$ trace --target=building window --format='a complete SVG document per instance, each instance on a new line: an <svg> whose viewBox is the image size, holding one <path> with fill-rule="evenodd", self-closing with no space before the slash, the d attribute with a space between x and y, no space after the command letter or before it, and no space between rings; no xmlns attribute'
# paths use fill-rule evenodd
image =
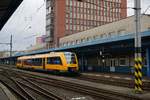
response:
<svg viewBox="0 0 150 100"><path fill-rule="evenodd" d="M122 36L125 35L126 32L125 29L122 29L118 31L118 35Z"/></svg>
<svg viewBox="0 0 150 100"><path fill-rule="evenodd" d="M72 25L70 25L70 30L72 30Z"/></svg>
<svg viewBox="0 0 150 100"><path fill-rule="evenodd" d="M67 19L69 16L68 12L66 15Z"/></svg>
<svg viewBox="0 0 150 100"><path fill-rule="evenodd" d="M70 1L70 5L73 5L73 1L71 0Z"/></svg>
<svg viewBox="0 0 150 100"><path fill-rule="evenodd" d="M71 15L73 15L71 10L70 13L70 18L74 17Z"/></svg>
<svg viewBox="0 0 150 100"><path fill-rule="evenodd" d="M66 18L66 23L68 24L69 23L69 19Z"/></svg>
<svg viewBox="0 0 150 100"><path fill-rule="evenodd" d="M103 35L103 38L106 38L107 36L107 34L105 32Z"/></svg>
<svg viewBox="0 0 150 100"><path fill-rule="evenodd" d="M108 33L108 37L113 37L115 34L113 32L109 32L111 33Z"/></svg>
<svg viewBox="0 0 150 100"><path fill-rule="evenodd" d="M150 31L150 27L148 27L148 31Z"/></svg>
<svg viewBox="0 0 150 100"><path fill-rule="evenodd" d="M72 19L70 19L70 24L72 24Z"/></svg>
<svg viewBox="0 0 150 100"><path fill-rule="evenodd" d="M48 36L50 34L50 30L47 30L46 33Z"/></svg>
<svg viewBox="0 0 150 100"><path fill-rule="evenodd" d="M76 25L73 25L73 30L76 30Z"/></svg>
<svg viewBox="0 0 150 100"><path fill-rule="evenodd" d="M69 28L68 24L66 24L66 30L70 29Z"/></svg>
<svg viewBox="0 0 150 100"><path fill-rule="evenodd" d="M50 21L52 20L48 19L47 19L46 23L46 27L48 25L50 25Z"/></svg>
<svg viewBox="0 0 150 100"><path fill-rule="evenodd" d="M51 7L47 7L46 11L46 15L47 14L51 13Z"/></svg>
<svg viewBox="0 0 150 100"><path fill-rule="evenodd" d="M86 40L89 41L89 37L88 36Z"/></svg>
<svg viewBox="0 0 150 100"><path fill-rule="evenodd" d="M69 5L69 0L66 0L66 5Z"/></svg>
<svg viewBox="0 0 150 100"><path fill-rule="evenodd" d="M85 40L87 39L83 38L83 42L87 41Z"/></svg>
<svg viewBox="0 0 150 100"><path fill-rule="evenodd" d="M126 59L124 58L120 58L119 61L119 65L122 66L126 66Z"/></svg>

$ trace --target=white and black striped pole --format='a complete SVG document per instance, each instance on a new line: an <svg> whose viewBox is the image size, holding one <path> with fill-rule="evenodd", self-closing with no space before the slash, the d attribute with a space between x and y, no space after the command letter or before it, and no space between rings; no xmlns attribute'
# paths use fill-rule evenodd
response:
<svg viewBox="0 0 150 100"><path fill-rule="evenodd" d="M135 3L135 9L134 7L135 11L135 31L136 29L135 34L135 73L134 71L135 79L135 92L137 93L141 93L143 91L142 88L142 83L143 85L142 80L142 61L141 50L142 52L141 45L141 33L140 35L141 25L140 21L141 13L141 0L136 0L134 1Z"/></svg>

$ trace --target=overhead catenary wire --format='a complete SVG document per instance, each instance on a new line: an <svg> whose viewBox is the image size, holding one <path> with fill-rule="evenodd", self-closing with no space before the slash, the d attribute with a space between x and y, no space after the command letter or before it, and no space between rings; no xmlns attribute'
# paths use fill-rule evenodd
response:
<svg viewBox="0 0 150 100"><path fill-rule="evenodd" d="M44 2L35 10L36 11L29 15L30 17L31 18L33 19L29 21L24 25L24 26L18 33L17 31L18 34L22 33L27 30L31 28L32 26L31 27L31 22L32 22L36 19L33 17L36 17L36 13L37 15L39 11L43 8L45 4L45 0L44 1ZM27 39L25 36L24 39ZM31 36L33 36L32 34ZM28 35L27 37L29 37ZM15 35L16 35L16 34L15 33Z"/></svg>
<svg viewBox="0 0 150 100"><path fill-rule="evenodd" d="M40 4L37 2L39 4L34 3L35 5L39 5L38 7L36 6L37 7L33 10L35 11L31 11L33 12L29 14L28 15L27 17L26 15L25 17L27 18L26 23L22 24L24 22L20 21L20 22L22 25L19 24L18 26L22 26L23 25L23 27L21 27L21 29L17 32L15 32L17 33L13 35L16 35L13 37L18 37L16 36L20 35L19 39L20 37L20 40L14 40L13 44L14 42L14 44L18 43L22 44L23 41L21 40L25 39L29 39L36 36L34 35L36 34L31 34L29 37L27 34L23 34L28 36L26 38L24 35L24 38L22 34L21 36L20 34L25 33L30 33L26 31L29 29L31 29L34 19L35 20L37 19L34 17L37 17L37 15L41 9L45 6L45 0L44 1L42 4ZM25 8L21 10L21 12L25 12L24 11L27 7L25 3L24 7ZM20 18L23 17L20 13L19 17L20 15ZM29 16L30 18L32 20L28 20L28 17ZM19 41L21 42L18 42Z"/></svg>
<svg viewBox="0 0 150 100"><path fill-rule="evenodd" d="M143 13L143 14L147 14L146 13L150 8L150 4Z"/></svg>
<svg viewBox="0 0 150 100"><path fill-rule="evenodd" d="M45 0L44 1L44 3L40 5L41 6L37 8L36 11L29 15L31 19L32 20L30 21L28 21L28 22L25 26L19 33L22 33L24 31L26 31L24 30L30 26L30 22L32 21L33 23L34 17L36 17L36 13L37 15L38 13L45 4ZM27 16L26 18L28 18Z"/></svg>

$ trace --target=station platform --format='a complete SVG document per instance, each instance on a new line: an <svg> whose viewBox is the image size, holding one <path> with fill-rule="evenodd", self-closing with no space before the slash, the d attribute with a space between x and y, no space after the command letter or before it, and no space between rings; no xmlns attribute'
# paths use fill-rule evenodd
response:
<svg viewBox="0 0 150 100"><path fill-rule="evenodd" d="M134 77L136 76L127 74L115 73L105 73L91 72L87 72L85 73L85 72L81 74L84 75L94 77L102 77L108 79L113 79L126 80L130 80L128 81L133 80L134 80ZM150 77L144 76L142 78L143 83L144 82L150 82Z"/></svg>
<svg viewBox="0 0 150 100"><path fill-rule="evenodd" d="M6 88L8 87L5 87L1 82L0 84L0 100L17 100L17 98Z"/></svg>
<svg viewBox="0 0 150 100"><path fill-rule="evenodd" d="M110 85L99 83L97 83L86 81L81 80L68 77L59 76L51 75L43 73L34 72L21 70L15 69L14 70L20 71L18 72L23 72L34 75L38 75L42 77L55 79L65 81L71 83L69 82L73 83L83 85L89 86L95 88L102 89L107 91L114 92L116 93L125 95L130 96L137 98L141 100L150 100L150 92L148 91L143 91L143 93L141 94L136 94L133 90L132 88L123 87Z"/></svg>

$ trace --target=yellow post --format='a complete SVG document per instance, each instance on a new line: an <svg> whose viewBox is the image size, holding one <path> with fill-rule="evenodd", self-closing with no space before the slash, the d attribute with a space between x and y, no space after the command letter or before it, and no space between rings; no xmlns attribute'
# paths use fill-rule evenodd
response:
<svg viewBox="0 0 150 100"><path fill-rule="evenodd" d="M134 72L135 76L135 92L137 93L141 93L143 91L142 86L142 58L135 58L135 74Z"/></svg>

